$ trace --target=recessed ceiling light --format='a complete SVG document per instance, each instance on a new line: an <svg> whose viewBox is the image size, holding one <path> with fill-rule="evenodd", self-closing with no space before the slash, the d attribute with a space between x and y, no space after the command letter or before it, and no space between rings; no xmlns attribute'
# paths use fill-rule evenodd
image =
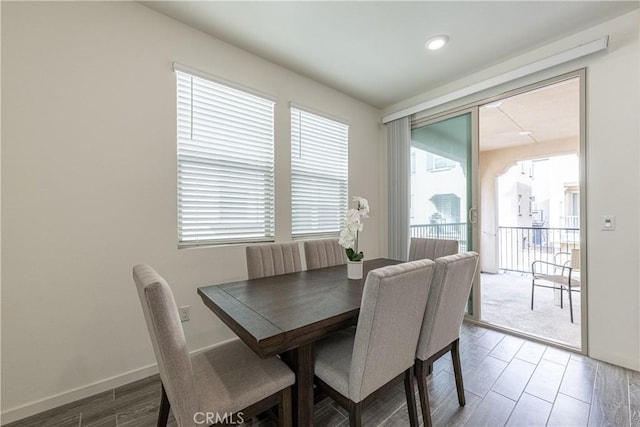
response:
<svg viewBox="0 0 640 427"><path fill-rule="evenodd" d="M526 135L531 135L532 133L533 132L529 131L523 130L525 131L521 131L520 130L519 135L528 136Z"/></svg>
<svg viewBox="0 0 640 427"><path fill-rule="evenodd" d="M441 48L448 42L449 38L448 36L444 35L438 35L440 36L435 36L426 41L425 47L430 50L437 50Z"/></svg>
<svg viewBox="0 0 640 427"><path fill-rule="evenodd" d="M502 101L496 101L485 105L484 107L487 108L497 108L502 105Z"/></svg>

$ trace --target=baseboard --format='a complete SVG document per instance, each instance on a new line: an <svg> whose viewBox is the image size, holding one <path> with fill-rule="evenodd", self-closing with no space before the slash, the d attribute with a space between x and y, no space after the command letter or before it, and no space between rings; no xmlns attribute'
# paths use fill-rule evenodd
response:
<svg viewBox="0 0 640 427"><path fill-rule="evenodd" d="M59 407L112 389L118 387L140 380L158 373L158 368L157 364L150 365L80 387L57 394L52 396L3 411L0 415L0 424L3 425L29 417L45 411ZM234 338L219 343L192 351L190 354L194 354L211 349L238 338Z"/></svg>
<svg viewBox="0 0 640 427"><path fill-rule="evenodd" d="M104 392L158 373L158 368L156 363L145 367L134 370L84 386L67 391L36 401L4 411L0 416L2 425L35 415L42 412L59 407L90 396Z"/></svg>
<svg viewBox="0 0 640 427"><path fill-rule="evenodd" d="M640 360L633 358L629 358L625 356L621 356L620 354L604 351L592 351L590 355L593 359L595 359L621 367L636 371L640 371Z"/></svg>

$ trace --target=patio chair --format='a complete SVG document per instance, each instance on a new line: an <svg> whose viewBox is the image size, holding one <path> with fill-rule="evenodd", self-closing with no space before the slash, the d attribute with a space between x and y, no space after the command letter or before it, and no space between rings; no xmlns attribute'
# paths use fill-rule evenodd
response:
<svg viewBox="0 0 640 427"><path fill-rule="evenodd" d="M559 290L560 292L560 304L563 309L563 294L565 290L568 292L571 324L574 322L572 299L572 292L578 292L581 290L580 271L580 248L575 248L568 252L563 252L557 253L554 257L554 262L550 262L537 260L532 263L532 281L531 308L533 311L534 305L534 292L536 286ZM562 262L562 257L568 257L568 260Z"/></svg>

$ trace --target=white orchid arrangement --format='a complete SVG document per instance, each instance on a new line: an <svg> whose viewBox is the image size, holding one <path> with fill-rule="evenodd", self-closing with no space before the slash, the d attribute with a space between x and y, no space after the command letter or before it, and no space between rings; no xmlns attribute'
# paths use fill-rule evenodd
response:
<svg viewBox="0 0 640 427"><path fill-rule="evenodd" d="M358 250L358 235L363 229L363 219L368 218L369 208L369 204L367 200L361 197L354 197L353 201L357 202L357 208L352 208L347 210L345 216L345 227L341 230L339 238L339 244L345 248L347 257L351 261L361 261L364 256L363 252Z"/></svg>

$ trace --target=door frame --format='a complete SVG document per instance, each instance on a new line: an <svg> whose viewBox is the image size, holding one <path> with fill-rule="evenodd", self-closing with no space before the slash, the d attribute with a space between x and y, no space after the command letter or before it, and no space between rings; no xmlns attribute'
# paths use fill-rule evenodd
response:
<svg viewBox="0 0 640 427"><path fill-rule="evenodd" d="M487 96L455 108L431 115L425 116L412 120L411 125L412 129L462 115L471 112L472 140L471 154L472 168L471 205L476 213L472 229L473 244L471 250L479 251L479 221L482 214L479 191L479 106L527 92L577 77L579 82L579 174L580 196L580 228L581 272L581 290L580 294L581 308L581 345L580 349L515 330L494 325L482 320L481 313L482 308L480 274L476 274L470 297L469 313L465 313L465 321L501 331L507 331L511 334L535 341L588 355L588 287L587 238L587 157L586 124L586 68L582 68L541 80L513 89Z"/></svg>

